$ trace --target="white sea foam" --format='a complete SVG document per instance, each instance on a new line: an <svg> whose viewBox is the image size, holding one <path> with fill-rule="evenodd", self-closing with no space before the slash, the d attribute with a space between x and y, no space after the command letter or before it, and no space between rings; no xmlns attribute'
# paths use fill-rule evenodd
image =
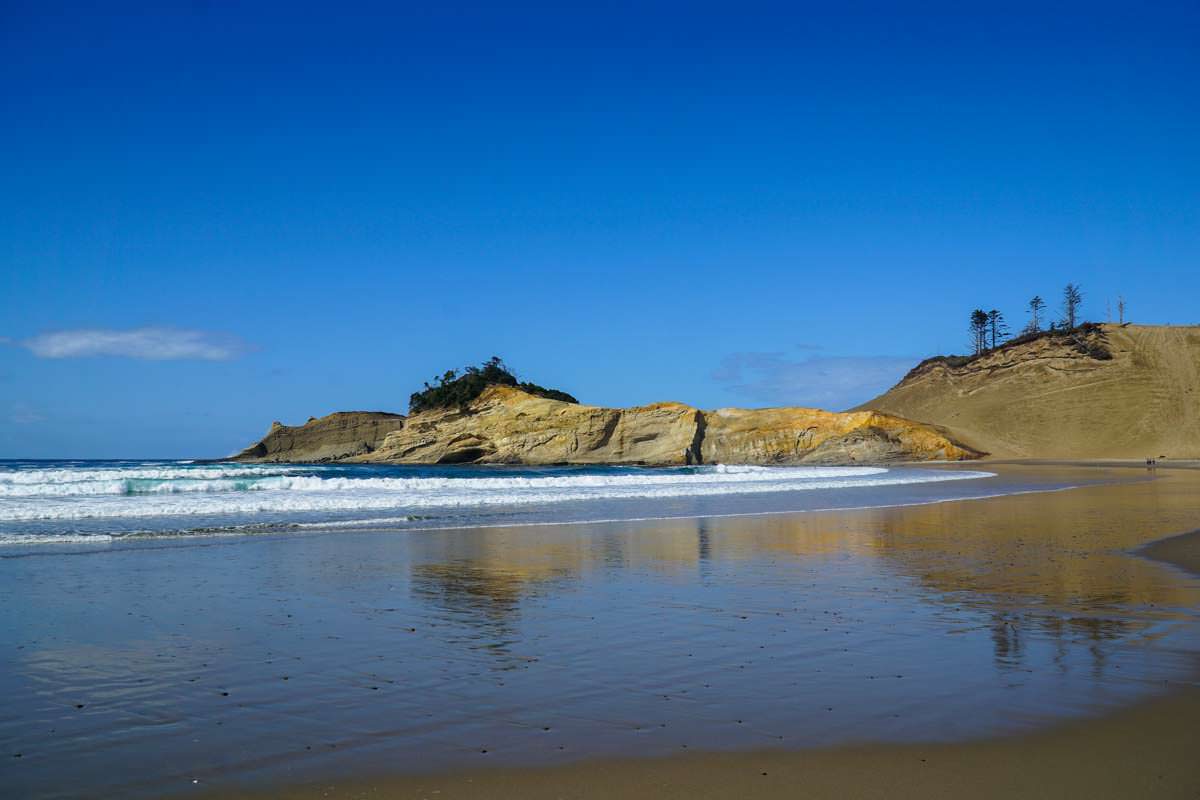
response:
<svg viewBox="0 0 1200 800"><path fill-rule="evenodd" d="M114 541L114 536L107 534L58 533L51 537L40 534L6 533L0 531L0 545L18 546L25 545L64 544L107 544Z"/></svg>
<svg viewBox="0 0 1200 800"><path fill-rule="evenodd" d="M972 471L891 470L877 467L757 467L713 466L692 470L647 470L629 473L571 473L532 476L370 477L313 474L313 468L224 465L193 467L159 467L153 466L111 469L30 470L0 474L0 522L14 522L280 513L376 511L394 509L468 508L632 499L656 499L914 484L990 477L992 473Z"/></svg>
<svg viewBox="0 0 1200 800"><path fill-rule="evenodd" d="M54 468L17 470L13 469L0 470L0 496L17 494L21 487L66 486L99 482L110 482L131 480L162 481L182 479L197 480L208 480L234 477L249 478L285 475L312 471L314 467L284 466L269 466L226 464L198 467L181 466L177 467L149 464L126 468L109 466L98 468Z"/></svg>

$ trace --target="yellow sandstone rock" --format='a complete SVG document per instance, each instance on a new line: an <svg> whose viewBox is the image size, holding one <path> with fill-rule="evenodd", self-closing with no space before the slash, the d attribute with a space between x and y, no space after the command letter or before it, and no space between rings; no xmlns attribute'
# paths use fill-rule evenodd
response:
<svg viewBox="0 0 1200 800"><path fill-rule="evenodd" d="M363 463L623 464L680 465L707 463L747 464L860 463L917 460L962 460L982 455L958 444L936 428L875 412L836 413L804 408L729 409L707 412L679 403L660 403L624 409L605 408L545 399L508 386L491 386L466 408L427 411L404 418L392 415L351 414L333 415L297 427L275 426L263 440L236 457L244 461L302 461L335 460Z"/></svg>
<svg viewBox="0 0 1200 800"><path fill-rule="evenodd" d="M937 429L897 417L873 412L854 412L838 413L808 408L726 409L706 413L702 452L703 461L738 464L871 463L899 460L960 460L980 457L980 453L961 446Z"/></svg>
<svg viewBox="0 0 1200 800"><path fill-rule="evenodd" d="M409 463L457 463L474 462L519 464L602 463L686 464L697 459L691 453L698 425L698 410L678 403L661 403L626 409L611 409L540 398L511 387L491 386L465 410L452 409L426 412L410 417L402 430L389 433L376 451L355 460Z"/></svg>
<svg viewBox="0 0 1200 800"><path fill-rule="evenodd" d="M632 463L662 465L709 463L756 464L845 463L943 459L956 460L976 457L980 454L959 446L936 429L883 414L864 412L840 414L810 409L721 410L707 413L680 403L660 403L623 410L567 403L535 397L509 387L491 387L465 411L455 410L422 413L409 418L403 429L389 433L378 448L354 461L406 463L511 463L515 464L594 463Z"/></svg>

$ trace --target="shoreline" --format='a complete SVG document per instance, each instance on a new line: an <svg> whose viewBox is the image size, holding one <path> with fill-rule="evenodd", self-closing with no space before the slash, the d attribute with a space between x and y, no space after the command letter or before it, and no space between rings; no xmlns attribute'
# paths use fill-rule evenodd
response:
<svg viewBox="0 0 1200 800"><path fill-rule="evenodd" d="M487 522L397 527L395 523L420 518L412 516L305 522L281 522L273 527L263 527L262 523L163 531L132 531L124 533L73 534L58 540L50 538L0 542L0 560L36 555L100 553L156 547L187 546L213 540L235 542L246 537L268 537L321 536L347 532L402 532L410 533L642 523L709 519L713 520L832 513L852 513L916 507L1066 491L1106 484L1115 485L1154 479L1153 473L1112 479L1004 490L985 494L944 497L873 504L726 512L689 511L685 513L665 515ZM891 466L910 469L933 468L928 471L978 473L967 478L953 479L967 481L1004 477L998 473L970 467L981 462L911 462ZM776 492L734 491L713 497L742 501L758 496L774 494L785 495L793 492L782 488ZM632 501L646 501L654 498L632 497ZM93 544L95 550L74 549ZM1069 466L1084 467L1091 466L1079 462ZM306 466L301 464L282 464L279 466ZM1039 466L1032 462L1020 466ZM371 464L366 467L390 466ZM25 553L21 548L34 548Z"/></svg>
<svg viewBox="0 0 1200 800"><path fill-rule="evenodd" d="M946 774L905 773L909 761L961 769L1010 793L1031 794L1002 771L1022 748L1065 751L1065 779L1118 766L1135 777L1144 764L1109 752L1089 768L1098 731L1148 742L1161 734L1185 738L1200 716L1183 697L1200 671L1200 581L1179 569L1177 552L1192 547L1185 536L1160 553L1150 543L1200 528L1200 472L996 465L1003 484L1041 490L868 508L677 516L660 519L425 530L415 537L371 529L184 541L192 546L100 548L109 558L0 559L0 636L14 646L0 658L0 688L12 702L0 739L12 752L13 788L28 796L395 797L737 795L752 778L764 798L830 782L820 796L896 794L892 785L916 783L922 796L964 794ZM1168 741L1161 774L1191 775ZM748 503L708 505L711 510L773 509L753 496ZM1144 707L1181 720L1163 727L1138 715ZM844 774L889 775L881 788Z"/></svg>
<svg viewBox="0 0 1200 800"><path fill-rule="evenodd" d="M1189 678L1166 682L1159 693L1118 708L1046 724L1034 730L944 743L863 743L787 750L705 751L665 757L588 759L553 766L470 769L432 774L381 775L344 780L311 781L267 790L222 791L219 796L245 798L283 797L298 800L345 797L413 798L421 797L460 798L520 797L535 800L554 798L722 798L739 795L769 798L797 797L798 786L810 797L948 798L969 795L983 798L1084 796L1120 798L1134 796L1195 797L1200 788L1200 766L1194 765L1194 733L1200 723L1200 654L1196 654ZM1151 560L1200 578L1200 528L1181 533L1169 533L1119 550L1126 558ZM1015 495L972 499L997 504ZM863 511L841 510L827 513L850 516ZM1118 482L1117 486L1136 486L1147 481ZM1086 492L1093 484L1073 491Z"/></svg>

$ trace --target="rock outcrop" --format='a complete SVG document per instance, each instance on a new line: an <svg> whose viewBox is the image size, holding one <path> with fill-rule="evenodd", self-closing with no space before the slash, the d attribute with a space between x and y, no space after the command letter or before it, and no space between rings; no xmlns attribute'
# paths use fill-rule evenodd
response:
<svg viewBox="0 0 1200 800"><path fill-rule="evenodd" d="M234 458L241 461L344 461L362 463L451 464L612 464L683 465L706 463L779 465L813 463L877 463L893 461L960 460L981 456L933 427L875 412L835 413L803 408L729 409L707 412L676 402L621 409L597 407L539 397L508 386L491 386L467 407L426 411L406 418L395 415L359 413L334 414L294 428L275 424L264 439Z"/></svg>
<svg viewBox="0 0 1200 800"><path fill-rule="evenodd" d="M976 358L934 358L921 363L891 390L860 407L937 425L959 441L997 456L1043 458L1191 458L1200 456L1200 327L1092 325L1068 336L1047 336L1004 346Z"/></svg>
<svg viewBox="0 0 1200 800"><path fill-rule="evenodd" d="M539 464L572 463L588 464L605 463L684 464L699 460L694 448L699 413L696 409L677 403L662 403L627 409L602 408L537 397L515 388L493 385L465 409L432 410L411 416L404 427L387 435L377 450L353 460L357 461L430 464L469 463Z"/></svg>
<svg viewBox="0 0 1200 800"><path fill-rule="evenodd" d="M337 412L318 419L312 418L302 426L286 426L276 421L263 439L234 456L233 460L245 462L290 462L311 463L339 461L371 453L382 443L386 435L403 427L405 416L382 412Z"/></svg>
<svg viewBox="0 0 1200 800"><path fill-rule="evenodd" d="M419 463L612 464L683 465L705 463L760 464L838 463L874 463L904 460L964 460L981 454L960 446L936 429L879 413L839 414L810 409L721 410L709 413L680 403L660 403L623 410L567 403L536 397L510 387L491 387L466 409L426 412L410 417L401 429L389 433L375 450L350 459L359 462Z"/></svg>
<svg viewBox="0 0 1200 800"><path fill-rule="evenodd" d="M941 430L894 416L872 412L837 413L807 408L729 409L704 413L705 429L703 434L702 457L705 462L741 464L858 463L879 463L891 461L958 460L977 458L982 454L958 444Z"/></svg>

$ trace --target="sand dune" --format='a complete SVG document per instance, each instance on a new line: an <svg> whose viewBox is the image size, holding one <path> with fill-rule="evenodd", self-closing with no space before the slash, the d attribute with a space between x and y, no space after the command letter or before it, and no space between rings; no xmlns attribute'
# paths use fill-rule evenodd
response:
<svg viewBox="0 0 1200 800"><path fill-rule="evenodd" d="M1000 457L1138 458L1153 457L1185 458L1200 455L1200 327L1134 326L1100 325L1084 337L1083 346L1065 339L1045 338L1001 348L963 365L947 359L931 359L921 364L892 389L859 408L876 410L940 426L962 443Z"/></svg>

